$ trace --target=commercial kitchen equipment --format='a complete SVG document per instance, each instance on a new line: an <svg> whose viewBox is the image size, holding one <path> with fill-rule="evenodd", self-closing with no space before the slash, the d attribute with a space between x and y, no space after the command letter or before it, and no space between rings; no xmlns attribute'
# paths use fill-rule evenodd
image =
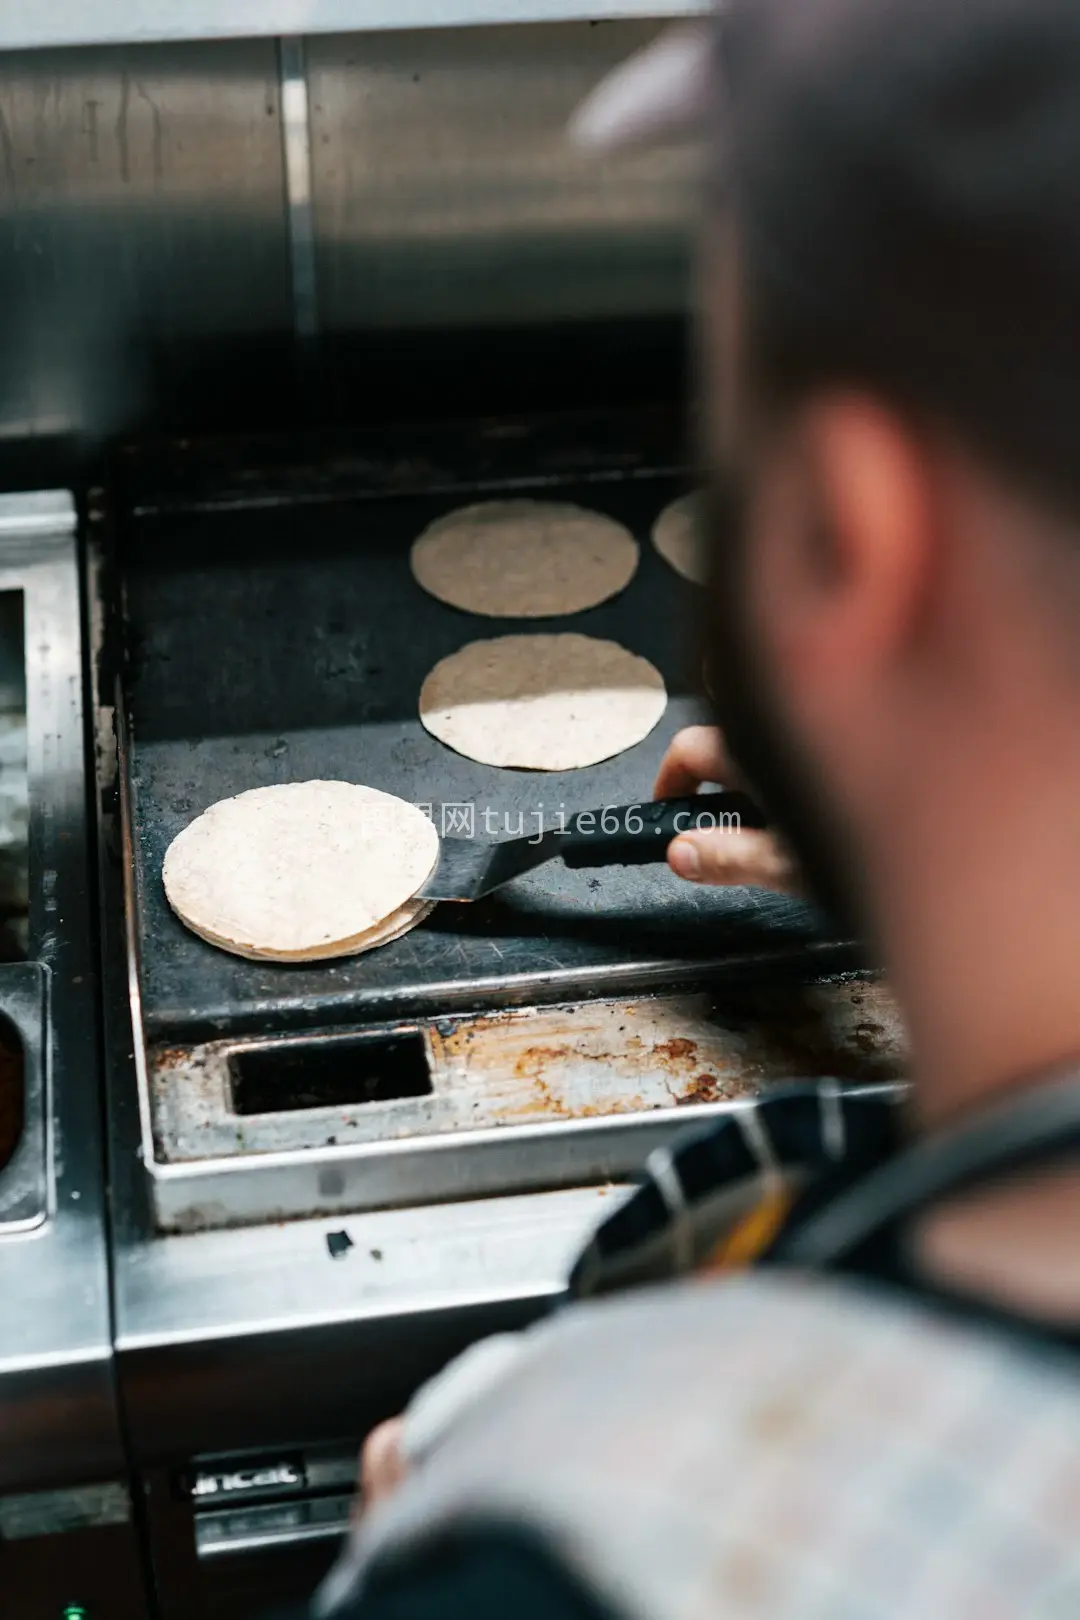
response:
<svg viewBox="0 0 1080 1620"><path fill-rule="evenodd" d="M134 1620L143 1612L143 1564L132 1512L129 1468L117 1412L108 1280L101 1106L100 1005L93 896L92 815L85 762L87 740L76 510L69 495L0 495L0 591L7 742L15 736L21 711L26 742L22 752L6 749L0 779L8 868L23 862L29 903L20 961L10 943L0 967L0 1612L14 1616L58 1615L76 1595L98 1612ZM18 805L26 799L25 844Z"/></svg>
<svg viewBox="0 0 1080 1620"><path fill-rule="evenodd" d="M374 954L318 966L282 966L227 957L187 932L166 907L159 871L168 840L214 799L257 785L326 775L372 783L425 805L448 833L510 837L551 812L646 799L659 753L677 725L700 714L690 631L694 594L648 545L651 522L689 480L682 405L693 155L675 148L599 163L571 150L561 134L572 107L605 69L656 34L665 7L477 4L310 5L300 39L289 7L97 7L46 5L0 22L0 484L74 491L17 497L0 515L0 589L23 592L31 828L28 961L0 968L0 1006L23 1051L22 1145L0 1176L0 1412L24 1437L0 1456L0 1551L29 1593L25 1614L244 1616L314 1584L346 1525L359 1438L457 1350L490 1329L525 1324L556 1299L575 1248L657 1144L793 1075L832 1073L851 1083L895 1078L903 1044L888 997L813 913L780 897L689 890L663 869L590 873L545 866L475 906L439 906L421 927ZM550 777L495 771L451 753L419 726L415 695L435 660L494 627L427 598L408 576L407 546L430 519L456 505L505 492L573 500L621 519L643 544L640 571L622 597L555 627L613 636L661 667L673 696L662 726L638 748L604 765Z"/></svg>

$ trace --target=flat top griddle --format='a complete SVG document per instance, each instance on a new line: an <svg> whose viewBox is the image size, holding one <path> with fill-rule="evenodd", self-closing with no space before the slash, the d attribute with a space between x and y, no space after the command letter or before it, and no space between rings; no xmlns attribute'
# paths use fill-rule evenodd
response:
<svg viewBox="0 0 1080 1620"><path fill-rule="evenodd" d="M687 482L656 448L656 424L627 423L621 440L604 419L601 448L589 455L588 424L489 424L411 439L366 437L360 449L252 446L201 453L186 446L129 466L122 548L128 645L128 764L143 1012L147 1033L184 1039L372 1020L684 982L708 964L810 954L831 966L834 942L810 909L757 891L700 891L677 881L665 867L573 873L552 862L475 907L441 905L420 927L377 952L318 966L260 964L221 953L186 930L168 909L159 874L170 839L212 802L255 786L320 777L365 782L459 819L472 805L476 836L505 836L537 828L537 815L647 800L661 754L676 729L703 716L693 694L695 593L656 555L649 538L653 519ZM670 688L668 712L650 738L613 760L577 772L535 774L493 769L462 758L425 732L416 714L419 687L434 662L471 639L527 631L571 630L616 640L658 665ZM642 545L639 572L621 597L571 618L525 622L482 619L441 605L415 585L408 569L408 546L432 518L467 500L509 491L578 502L624 521Z"/></svg>

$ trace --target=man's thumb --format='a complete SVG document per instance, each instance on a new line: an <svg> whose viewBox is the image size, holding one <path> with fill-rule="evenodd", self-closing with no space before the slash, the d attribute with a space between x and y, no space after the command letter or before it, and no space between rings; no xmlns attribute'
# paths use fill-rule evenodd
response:
<svg viewBox="0 0 1080 1620"><path fill-rule="evenodd" d="M738 831L714 828L682 834L669 845L668 862L677 875L689 881L707 885L747 885L789 892L796 886L791 861L769 833L755 830Z"/></svg>

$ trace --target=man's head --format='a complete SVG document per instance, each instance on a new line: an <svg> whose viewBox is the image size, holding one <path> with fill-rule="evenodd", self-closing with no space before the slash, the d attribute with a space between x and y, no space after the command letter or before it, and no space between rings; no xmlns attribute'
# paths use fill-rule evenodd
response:
<svg viewBox="0 0 1080 1620"><path fill-rule="evenodd" d="M1080 659L1070 668L1072 627L1080 628L1080 7L1075 0L733 0L715 30L712 73L704 74L700 47L682 93L705 111L710 134L709 217L700 288L705 342L706 462L713 476L711 653L716 704L730 746L794 845L822 899L874 930L905 898L889 890L891 871L903 882L917 837L926 868L975 823L1007 732L1020 733L1025 702L1033 743L1058 702L1080 703ZM930 806L941 834L936 851L918 812ZM679 100L669 71L664 95Z"/></svg>

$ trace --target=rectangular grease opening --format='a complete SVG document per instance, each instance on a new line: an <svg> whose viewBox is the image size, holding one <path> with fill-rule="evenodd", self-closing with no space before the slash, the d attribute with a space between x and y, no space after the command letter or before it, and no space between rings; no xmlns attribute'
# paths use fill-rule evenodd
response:
<svg viewBox="0 0 1080 1620"><path fill-rule="evenodd" d="M28 952L29 851L24 598L21 590L0 591L0 963L26 960Z"/></svg>
<svg viewBox="0 0 1080 1620"><path fill-rule="evenodd" d="M419 1030L405 1030L387 1034L357 1035L238 1048L229 1054L228 1064L234 1112L243 1116L311 1108L361 1105L430 1095L433 1089L425 1041Z"/></svg>
<svg viewBox="0 0 1080 1620"><path fill-rule="evenodd" d="M4 1015L0 1013L0 1171L6 1166L13 1156L21 1138L25 1120L25 1055L21 1036L13 1023Z"/></svg>

